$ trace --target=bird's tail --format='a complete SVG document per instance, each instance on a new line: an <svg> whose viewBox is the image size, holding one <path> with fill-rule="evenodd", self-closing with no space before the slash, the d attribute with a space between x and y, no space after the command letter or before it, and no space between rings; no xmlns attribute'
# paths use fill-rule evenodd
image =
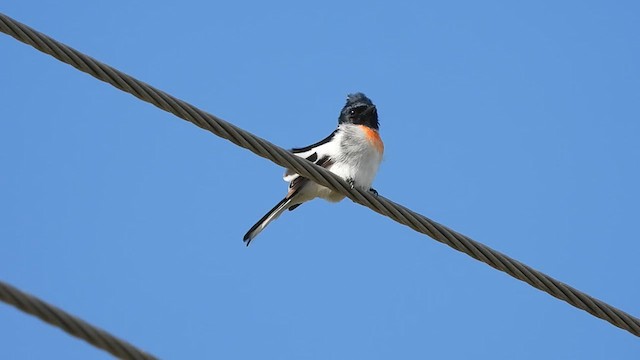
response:
<svg viewBox="0 0 640 360"><path fill-rule="evenodd" d="M287 209L292 205L293 200L293 196L288 196L283 199L276 205L267 213L254 225L250 228L248 232L244 235L243 240L246 244L248 246L253 239L271 222L276 219Z"/></svg>

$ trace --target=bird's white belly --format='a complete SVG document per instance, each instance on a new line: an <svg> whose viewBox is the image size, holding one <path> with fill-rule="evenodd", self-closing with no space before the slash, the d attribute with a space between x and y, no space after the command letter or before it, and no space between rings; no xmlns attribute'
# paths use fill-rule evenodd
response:
<svg viewBox="0 0 640 360"><path fill-rule="evenodd" d="M373 146L359 127L350 125L341 125L343 131L337 139L335 150L331 156L333 164L327 169L346 180L352 180L355 187L365 191L370 189L382 159L382 154ZM344 196L325 187L316 185L316 196L335 202L342 200Z"/></svg>

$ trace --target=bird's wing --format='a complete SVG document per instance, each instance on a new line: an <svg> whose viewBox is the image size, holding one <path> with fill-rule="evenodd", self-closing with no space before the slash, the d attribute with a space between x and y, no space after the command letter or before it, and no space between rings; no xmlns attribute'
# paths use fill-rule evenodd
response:
<svg viewBox="0 0 640 360"><path fill-rule="evenodd" d="M302 157L316 164L317 165L327 167L331 152L331 140L334 139L337 129L324 139L314 144L301 148L290 149L292 153L297 156ZM293 182L300 176L291 169L286 169L285 173L283 177L285 181L292 183L289 187L293 187Z"/></svg>
<svg viewBox="0 0 640 360"><path fill-rule="evenodd" d="M289 186L289 193L295 192L302 187L305 183L309 181L308 179L301 176L298 174L294 173L289 177L291 178ZM333 163L330 157L325 156L317 160L315 164L322 167L327 168Z"/></svg>
<svg viewBox="0 0 640 360"><path fill-rule="evenodd" d="M304 156L298 154L302 154L307 153L312 150L330 142L335 136L338 130L336 129L328 136L324 139L314 144L305 147L299 148L295 148L291 149L291 152L299 156Z"/></svg>

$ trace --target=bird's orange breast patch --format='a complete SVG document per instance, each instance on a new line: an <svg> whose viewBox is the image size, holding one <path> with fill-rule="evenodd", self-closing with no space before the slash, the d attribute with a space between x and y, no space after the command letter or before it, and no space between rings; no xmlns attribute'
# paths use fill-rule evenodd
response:
<svg viewBox="0 0 640 360"><path fill-rule="evenodd" d="M375 130L369 127L362 125L360 125L360 127L364 133L366 137L375 148L380 154L383 154L384 150L384 145L379 135L378 131Z"/></svg>

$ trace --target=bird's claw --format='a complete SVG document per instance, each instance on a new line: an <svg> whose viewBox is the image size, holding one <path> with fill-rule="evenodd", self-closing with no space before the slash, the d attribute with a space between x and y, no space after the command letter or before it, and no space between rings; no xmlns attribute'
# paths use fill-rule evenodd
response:
<svg viewBox="0 0 640 360"><path fill-rule="evenodd" d="M369 191L370 192L375 196L377 197L379 195L377 190L373 189L375 188L370 188Z"/></svg>
<svg viewBox="0 0 640 360"><path fill-rule="evenodd" d="M349 184L351 189L353 190L355 185L355 183L353 179L347 179L347 183Z"/></svg>

